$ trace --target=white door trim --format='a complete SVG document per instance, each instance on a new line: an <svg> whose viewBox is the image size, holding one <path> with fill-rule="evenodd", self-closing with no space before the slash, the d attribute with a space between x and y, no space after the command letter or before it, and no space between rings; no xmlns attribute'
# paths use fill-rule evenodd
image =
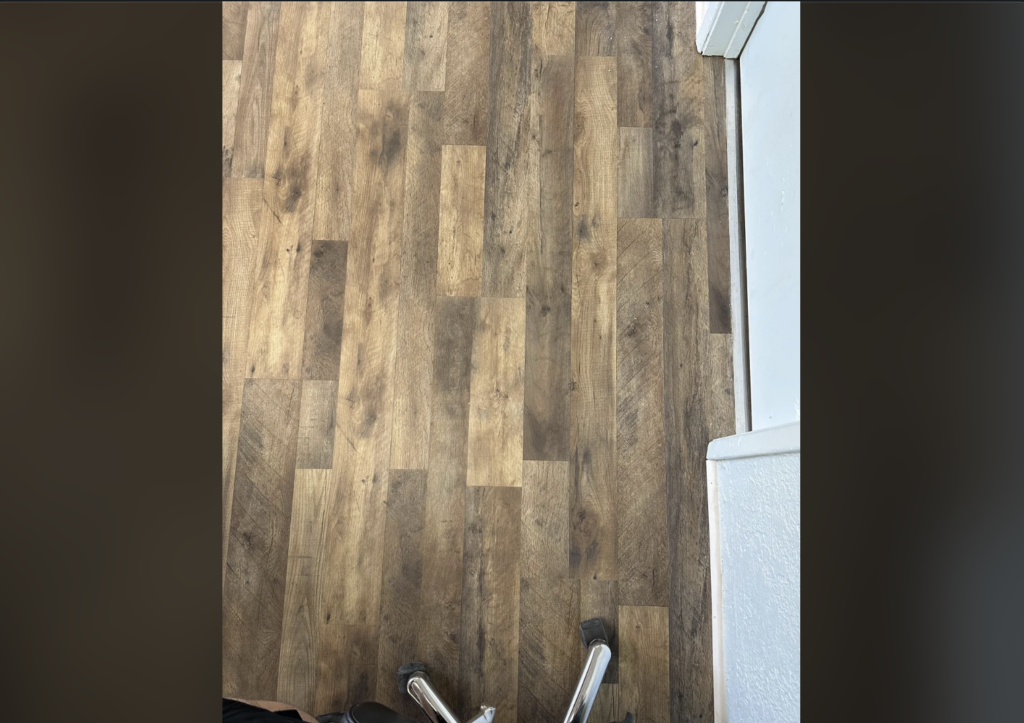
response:
<svg viewBox="0 0 1024 723"><path fill-rule="evenodd" d="M703 4L703 15L698 8L697 48L703 55L721 56L732 59L738 58L756 22L763 10L765 2L708 2Z"/></svg>

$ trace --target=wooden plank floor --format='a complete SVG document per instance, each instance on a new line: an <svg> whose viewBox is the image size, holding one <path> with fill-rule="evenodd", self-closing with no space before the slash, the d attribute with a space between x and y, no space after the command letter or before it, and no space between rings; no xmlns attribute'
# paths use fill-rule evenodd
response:
<svg viewBox="0 0 1024 723"><path fill-rule="evenodd" d="M223 688L226 696L282 700L318 715L373 698L418 718L416 708L395 689L398 665L420 659L459 715L486 703L498 706L497 723L560 721L584 659L575 626L598 614L612 633L613 659L591 720L604 723L633 711L641 723L713 720L705 453L710 439L734 433L723 61L696 53L694 3L534 2L234 3L224 3L223 106Z"/></svg>

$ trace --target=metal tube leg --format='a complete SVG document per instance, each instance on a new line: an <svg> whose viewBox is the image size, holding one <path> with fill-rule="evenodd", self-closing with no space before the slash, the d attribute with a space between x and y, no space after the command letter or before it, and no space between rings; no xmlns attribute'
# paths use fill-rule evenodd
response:
<svg viewBox="0 0 1024 723"><path fill-rule="evenodd" d="M602 639L589 644L587 657L568 710L562 723L586 723L592 708L601 683L611 658L611 649Z"/></svg>
<svg viewBox="0 0 1024 723"><path fill-rule="evenodd" d="M421 672L415 672L408 678L407 691L432 723L462 723L459 719L443 700L431 684L429 678ZM493 708L491 715L493 719Z"/></svg>

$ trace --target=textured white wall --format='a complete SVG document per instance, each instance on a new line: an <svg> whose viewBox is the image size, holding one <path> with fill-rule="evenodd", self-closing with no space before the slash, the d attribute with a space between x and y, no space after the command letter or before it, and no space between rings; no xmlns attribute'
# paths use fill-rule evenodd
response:
<svg viewBox="0 0 1024 723"><path fill-rule="evenodd" d="M732 723L766 723L800 721L800 454L796 453L717 461L721 566L723 649L722 660L725 676L725 719Z"/></svg>
<svg viewBox="0 0 1024 723"><path fill-rule="evenodd" d="M741 107L750 378L751 428L756 430L800 420L800 292L800 4L768 1L739 58Z"/></svg>

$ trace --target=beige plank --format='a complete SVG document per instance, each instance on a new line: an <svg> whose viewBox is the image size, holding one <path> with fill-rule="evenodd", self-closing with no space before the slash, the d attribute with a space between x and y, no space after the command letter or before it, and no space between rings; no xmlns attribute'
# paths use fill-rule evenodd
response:
<svg viewBox="0 0 1024 723"><path fill-rule="evenodd" d="M480 146L447 146L442 147L442 165L440 195L440 216L438 236L437 294L451 296L480 296L481 290L482 254L484 222L484 197L487 148Z"/></svg>
<svg viewBox="0 0 1024 723"><path fill-rule="evenodd" d="M467 486L522 486L523 453L522 439L525 347L525 304L523 299L491 298L480 300L474 339L470 402Z"/></svg>
<svg viewBox="0 0 1024 723"><path fill-rule="evenodd" d="M445 91L446 56L448 27L448 2L408 2L404 51L404 86L407 90L430 91Z"/></svg>
<svg viewBox="0 0 1024 723"><path fill-rule="evenodd" d="M543 55L563 55L572 56L574 52L576 11L574 2L544 2L536 1L531 3L533 30L534 52Z"/></svg>
<svg viewBox="0 0 1024 723"><path fill-rule="evenodd" d="M620 672L618 688L618 699L619 715L624 716L627 711L633 713L637 721L666 721L670 720L669 652L668 608L662 607L619 606L619 640Z"/></svg>
<svg viewBox="0 0 1024 723"><path fill-rule="evenodd" d="M653 147L652 132L650 128L638 128L620 127L619 131L618 182L618 218L654 218L653 203L654 190L653 175Z"/></svg>
<svg viewBox="0 0 1024 723"><path fill-rule="evenodd" d="M571 498L569 467L568 462L523 461L522 529L521 538L521 567L524 578L539 580L570 577L569 561Z"/></svg>
<svg viewBox="0 0 1024 723"><path fill-rule="evenodd" d="M334 381L317 381L305 380L302 384L302 393L300 411L298 449L296 463L297 469L330 469L333 463L333 450L335 435L335 418L338 382Z"/></svg>
<svg viewBox="0 0 1024 723"><path fill-rule="evenodd" d="M488 125L488 102L489 94L487 69L490 56L490 22L491 4L487 2L450 2L446 58L443 142L447 144L460 145L483 145L487 143Z"/></svg>
<svg viewBox="0 0 1024 723"><path fill-rule="evenodd" d="M407 2L366 2L363 23L359 89L402 89Z"/></svg>
<svg viewBox="0 0 1024 723"><path fill-rule="evenodd" d="M241 82L242 60L223 60L222 65L222 170L224 178L230 178L234 149L234 139L239 96Z"/></svg>

